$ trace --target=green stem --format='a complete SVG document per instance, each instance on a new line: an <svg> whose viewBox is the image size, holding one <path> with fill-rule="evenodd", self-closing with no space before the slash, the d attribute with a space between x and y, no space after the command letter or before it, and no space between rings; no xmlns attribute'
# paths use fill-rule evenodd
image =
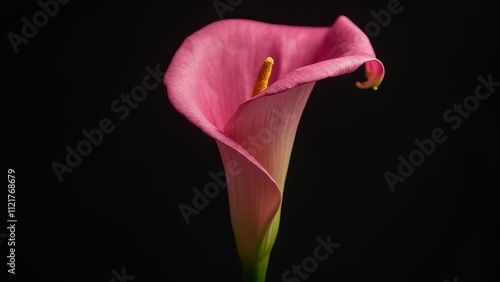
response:
<svg viewBox="0 0 500 282"><path fill-rule="evenodd" d="M253 265L247 266L243 266L244 282L265 282L266 278L266 274L269 261L269 255L267 255L261 260L257 263Z"/></svg>

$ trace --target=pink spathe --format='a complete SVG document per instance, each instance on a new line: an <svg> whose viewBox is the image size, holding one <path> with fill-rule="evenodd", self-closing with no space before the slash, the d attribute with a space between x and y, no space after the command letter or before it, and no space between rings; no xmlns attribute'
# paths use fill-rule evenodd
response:
<svg viewBox="0 0 500 282"><path fill-rule="evenodd" d="M227 173L227 180L231 219L239 254L244 264L256 263L269 255L278 231L283 191L291 153L300 117L316 82L323 79L349 73L364 65L368 81L355 83L360 88L377 88L384 76L384 67L377 58L367 36L345 16L339 16L331 27L307 27L272 24L249 20L236 19L214 22L187 37L173 57L164 78L168 96L173 106L191 122L216 141L226 170L235 162L241 167L241 173L234 175ZM273 57L274 63L268 87L260 94L252 98L252 91L258 71L266 57Z"/></svg>

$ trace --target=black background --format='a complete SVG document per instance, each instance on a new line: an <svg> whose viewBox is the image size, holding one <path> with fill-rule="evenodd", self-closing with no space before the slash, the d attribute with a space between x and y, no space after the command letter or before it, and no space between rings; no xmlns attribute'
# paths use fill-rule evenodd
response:
<svg viewBox="0 0 500 282"><path fill-rule="evenodd" d="M10 31L21 35L22 16L29 18L40 9L36 1L10 1L3 4L4 32L3 89L5 106L4 151L7 157L5 169L14 168L17 183L16 276L6 275L7 240L1 239L1 272L10 281L113 281L113 270L135 276L134 281L241 281L241 272L230 223L226 189L186 225L178 209L179 203L191 204L194 187L201 189L211 180L209 173L222 171L222 165L216 143L174 110L167 98L163 83L148 93L147 98L122 121L109 108L113 101L142 83L146 66L165 70L183 39L200 28L219 19L211 1L115 1L73 1L67 4L15 54L7 36ZM498 89L455 131L442 118L443 112L474 92L480 75L499 81L497 38L499 34L498 13L491 1L402 1L403 12L392 16L390 23L371 39L375 52L385 65L387 75L378 91L358 90L353 83L363 77L362 68L350 74L318 82L304 111L298 130L287 178L280 229L268 269L268 281L280 281L283 272L312 255L318 237L327 238L342 245L310 275L308 281L453 281L489 281L498 276L499 243L498 220L493 211L498 202L499 150ZM345 15L363 29L373 18L369 11L385 9L389 1L331 1L324 2L257 1L243 0L233 11L224 12L224 18L244 18L282 24L329 27L339 15ZM414 140L428 138L435 128L443 128L449 138L403 183L398 183L393 193L384 179L384 171L396 172L399 154L406 157L416 148ZM102 118L110 118L116 127L80 164L60 184L50 164L55 161L64 163L67 145L74 148L84 137L80 131L97 128ZM0 233L6 233L3 218Z"/></svg>

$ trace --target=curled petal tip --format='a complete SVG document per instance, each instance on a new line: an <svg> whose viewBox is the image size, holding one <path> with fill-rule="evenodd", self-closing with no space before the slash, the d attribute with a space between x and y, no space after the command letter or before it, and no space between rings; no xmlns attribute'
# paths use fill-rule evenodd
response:
<svg viewBox="0 0 500 282"><path fill-rule="evenodd" d="M365 69L366 67L365 76L367 80L363 82L356 82L356 86L361 89L373 88L371 89L376 90L377 90L380 84L382 83L384 76L385 71L383 65L378 61L370 61L365 63Z"/></svg>
<svg viewBox="0 0 500 282"><path fill-rule="evenodd" d="M373 90L377 90L383 79L383 78L384 77L380 76L376 78L367 78L369 79L364 82L361 82L357 81L356 84L357 87L361 89L365 89L372 88Z"/></svg>

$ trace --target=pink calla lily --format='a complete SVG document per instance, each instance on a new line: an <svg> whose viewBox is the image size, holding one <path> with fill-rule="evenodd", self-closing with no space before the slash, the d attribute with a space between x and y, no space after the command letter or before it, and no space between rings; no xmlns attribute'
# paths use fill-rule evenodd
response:
<svg viewBox="0 0 500 282"><path fill-rule="evenodd" d="M278 232L284 186L291 153L300 117L316 81L349 73L364 65L367 81L355 83L358 87L376 89L384 77L384 67L376 57L368 37L345 16L339 16L331 27L307 27L272 24L249 20L236 19L214 22L187 37L173 57L164 78L168 96L173 106L191 122L216 141L226 173L231 219L238 251L247 281L264 281L270 253ZM268 57L275 59L268 82L256 96L252 97L252 90L259 81L258 76L262 63Z"/></svg>

